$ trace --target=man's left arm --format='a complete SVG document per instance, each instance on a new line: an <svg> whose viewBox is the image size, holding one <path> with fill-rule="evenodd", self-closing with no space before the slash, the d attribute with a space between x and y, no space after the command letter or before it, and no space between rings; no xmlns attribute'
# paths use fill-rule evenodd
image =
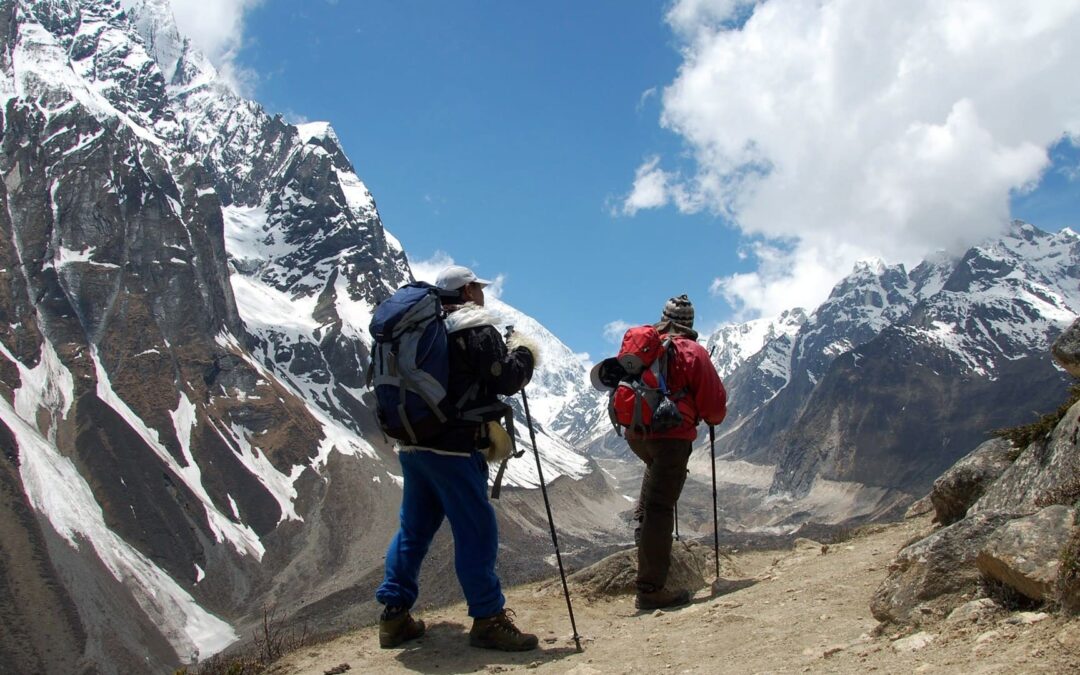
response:
<svg viewBox="0 0 1080 675"><path fill-rule="evenodd" d="M726 391L716 370L704 348L695 343L693 377L694 384L693 389L694 401L699 417L711 426L718 426L726 416Z"/></svg>
<svg viewBox="0 0 1080 675"><path fill-rule="evenodd" d="M499 395L508 396L519 392L530 380L536 364L537 349L530 341L520 338L516 332L511 338L509 346L494 327L486 326L477 333L477 350L489 364L485 379L491 391Z"/></svg>

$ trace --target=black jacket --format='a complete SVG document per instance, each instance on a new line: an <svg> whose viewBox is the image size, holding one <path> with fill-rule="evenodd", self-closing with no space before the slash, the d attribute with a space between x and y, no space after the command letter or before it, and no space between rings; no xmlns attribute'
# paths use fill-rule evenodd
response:
<svg viewBox="0 0 1080 675"><path fill-rule="evenodd" d="M468 395L463 407L471 410L500 402L499 397L512 395L521 390L531 379L534 364L531 352L522 346L510 351L496 328L488 322L455 329L455 311L469 311L486 318L486 311L474 307L463 310L449 307L449 378L447 399L455 404ZM445 432L423 442L422 446L445 451L469 453L487 446L486 430L482 422L457 419L453 422ZM489 420L501 417L497 412L484 416Z"/></svg>

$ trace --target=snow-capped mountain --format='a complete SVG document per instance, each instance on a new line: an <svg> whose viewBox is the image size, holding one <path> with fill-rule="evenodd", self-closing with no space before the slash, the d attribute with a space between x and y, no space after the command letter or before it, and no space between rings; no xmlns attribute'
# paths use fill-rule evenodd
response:
<svg viewBox="0 0 1080 675"><path fill-rule="evenodd" d="M721 377L725 378L750 358L758 354L770 343L785 336L790 337L795 335L806 320L805 311L800 308L784 311L779 317L752 320L747 322L722 326L706 338L705 345ZM785 378L787 362L775 362L776 374Z"/></svg>
<svg viewBox="0 0 1080 675"><path fill-rule="evenodd" d="M391 445L377 428L365 393L371 308L412 276L401 246L383 227L373 200L328 124L292 126L225 88L209 62L178 33L166 0L10 0L0 3L0 95L3 99L0 230L0 445L4 446L0 516L11 525L0 544L0 580L11 593L0 641L0 660L19 672L158 672L215 652L244 634L265 605L307 617L325 627L372 614L371 583L395 526L401 479ZM547 428L582 367L557 355L537 377L535 403L545 476L566 499L624 504L582 456ZM532 577L546 568L532 523L544 520L543 507L520 489L500 510L509 582ZM620 524L599 507L577 522L568 542L601 539ZM524 459L510 463L509 488L535 486L535 463ZM439 539L431 564L446 565L448 544ZM565 348L538 327L534 331L553 353ZM457 589L436 587L428 598L452 597Z"/></svg>
<svg viewBox="0 0 1080 675"><path fill-rule="evenodd" d="M971 249L955 260L939 255L910 270L874 262L861 263L833 289L829 299L802 322L797 332L780 334L724 377L731 403L729 419L718 430L717 451L728 460L744 460L775 467L769 499L795 500L787 515L803 509L802 519L813 518L813 492L833 480L875 491L875 497L861 505L872 510L875 504L896 503L890 495L921 495L936 476L995 429L1032 420L1033 411L1053 409L1061 402L1067 379L1050 361L1047 345L1080 311L1080 238L1068 228L1052 235L1025 223L1014 223L1006 235ZM714 333L709 342L721 344L745 332L733 327Z"/></svg>

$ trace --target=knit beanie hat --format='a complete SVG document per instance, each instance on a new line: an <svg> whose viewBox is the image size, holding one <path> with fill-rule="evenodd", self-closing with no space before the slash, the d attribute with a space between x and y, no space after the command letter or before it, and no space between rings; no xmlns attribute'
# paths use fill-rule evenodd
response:
<svg viewBox="0 0 1080 675"><path fill-rule="evenodd" d="M662 315L662 320L669 321L680 324L689 328L693 328L694 318L694 311L693 306L686 294L671 298L665 304Z"/></svg>

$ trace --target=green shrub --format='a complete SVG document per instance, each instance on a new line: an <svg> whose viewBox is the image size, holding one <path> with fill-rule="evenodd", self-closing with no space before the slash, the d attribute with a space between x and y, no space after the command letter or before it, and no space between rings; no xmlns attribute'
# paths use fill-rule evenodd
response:
<svg viewBox="0 0 1080 675"><path fill-rule="evenodd" d="M999 429L992 432L994 436L1004 438L1012 442L1015 447L1021 450L1036 441L1044 439L1050 434L1072 406L1080 399L1080 385L1073 385L1070 389L1070 393L1066 402L1053 412L1042 416L1036 422L1009 428Z"/></svg>

